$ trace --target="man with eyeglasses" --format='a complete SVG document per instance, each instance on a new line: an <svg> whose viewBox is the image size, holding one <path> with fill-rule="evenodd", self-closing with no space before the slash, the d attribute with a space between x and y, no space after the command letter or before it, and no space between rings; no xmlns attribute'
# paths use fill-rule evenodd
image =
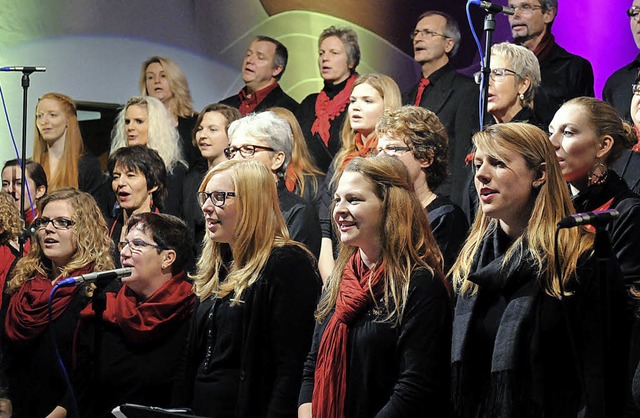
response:
<svg viewBox="0 0 640 418"><path fill-rule="evenodd" d="M435 113L446 128L449 139L448 164L449 177L434 191L439 195L447 197L457 204L461 205L465 171L464 160L471 146L470 140L473 132L479 130L478 99L479 91L472 79L456 72L448 61L457 53L461 36L457 22L448 14L438 11L428 11L419 16L412 36L414 59L421 67L421 80L410 90L403 94L403 104L421 106Z"/></svg>
<svg viewBox="0 0 640 418"><path fill-rule="evenodd" d="M265 110L271 107L284 107L295 113L298 106L297 102L283 91L278 82L286 69L288 58L287 48L280 42L273 38L266 36L256 36L248 48L242 64L242 79L245 85L238 94L224 99L220 103L237 108L243 116L253 112Z"/></svg>
<svg viewBox="0 0 640 418"><path fill-rule="evenodd" d="M317 258L320 252L321 238L321 232L319 219L316 208L309 202L286 188L284 179L287 168L291 160L293 144L293 134L288 122L269 111L247 115L241 119L235 121L229 125L228 134L230 146L223 150L228 159L237 159L242 160L253 159L262 163L271 170L277 183L279 205L290 233L291 238L304 244Z"/></svg>
<svg viewBox="0 0 640 418"><path fill-rule="evenodd" d="M548 126L556 112L563 103L573 98L581 96L594 97L594 78L592 66L589 61L579 56L570 53L556 43L554 37L551 32L551 28L558 11L558 0L509 0L509 7L515 9L515 14L509 18L514 43L524 46L534 52L539 61L541 73L541 83L534 100L534 108L543 126Z"/></svg>
<svg viewBox="0 0 640 418"><path fill-rule="evenodd" d="M606 81L603 91L603 100L606 101L616 108L620 116L629 122L632 122L630 111L630 106L633 95L632 86L635 82L640 70L640 55L639 53L633 61L614 72ZM640 49L640 0L633 0L631 6L626 13L630 20L630 28L637 47Z"/></svg>

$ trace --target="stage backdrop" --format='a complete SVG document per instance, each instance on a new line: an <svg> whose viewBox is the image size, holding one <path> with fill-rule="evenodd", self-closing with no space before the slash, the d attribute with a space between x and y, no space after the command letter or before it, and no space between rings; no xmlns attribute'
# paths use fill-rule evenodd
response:
<svg viewBox="0 0 640 418"><path fill-rule="evenodd" d="M453 61L455 66L468 72L477 71L479 59L466 18L464 0L326 0L321 2L306 0L136 0L50 0L3 0L0 18L0 66L29 65L46 66L47 72L31 75L28 108L27 154L31 155L34 110L38 96L50 91L62 92L78 100L114 103L123 103L130 96L139 94L138 83L141 62L151 55L168 56L176 61L187 75L197 109L235 93L242 87L239 70L246 46L255 34L269 35L282 41L289 48L290 62L281 84L297 101L320 89L321 81L317 68L317 36L328 25L351 26L358 32L362 49L362 59L358 70L361 74L376 71L392 75L403 90L415 83L419 70L412 59L409 35L419 14L426 9L445 10L459 20L463 33L463 43L459 54ZM631 61L637 53L629 28L629 21L624 12L630 6L631 0L610 0L605 3L597 0L574 1L560 0L559 13L554 29L558 42L570 51L584 56L592 62L596 76L596 93L600 94L605 79L617 68ZM20 141L22 110L21 73L0 73L0 82L16 141ZM15 156L7 123L0 120L0 163ZM511 39L506 17L499 15L495 41ZM476 31L482 30L483 13L472 6Z"/></svg>

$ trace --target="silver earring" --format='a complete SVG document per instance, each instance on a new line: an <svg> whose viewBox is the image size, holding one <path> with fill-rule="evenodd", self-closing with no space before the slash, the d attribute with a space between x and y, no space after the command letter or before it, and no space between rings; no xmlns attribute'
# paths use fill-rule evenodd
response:
<svg viewBox="0 0 640 418"><path fill-rule="evenodd" d="M519 98L522 102L523 101L525 97L524 94L520 93L522 94L519 94Z"/></svg>

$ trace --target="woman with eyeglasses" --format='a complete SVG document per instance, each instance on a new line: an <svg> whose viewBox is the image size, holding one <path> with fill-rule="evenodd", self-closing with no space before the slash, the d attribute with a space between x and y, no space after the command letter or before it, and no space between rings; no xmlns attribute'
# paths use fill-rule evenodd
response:
<svg viewBox="0 0 640 418"><path fill-rule="evenodd" d="M537 127L522 122L491 125L473 137L476 152L473 161L476 171L474 182L481 204L470 233L449 275L457 295L454 318L451 357L453 417L620 417L628 387L626 383L629 326L622 280L616 261L604 262L593 254L594 235L582 227L560 229L556 249L554 235L558 223L574 211L561 167L547 135Z"/></svg>
<svg viewBox="0 0 640 418"><path fill-rule="evenodd" d="M126 226L133 215L150 212L157 213L163 211L166 192L166 172L164 164L158 153L152 149L141 145L119 148L109 158L107 169L117 204L117 208L109 227L109 234L115 245L124 240L126 233Z"/></svg>
<svg viewBox="0 0 640 418"><path fill-rule="evenodd" d="M462 210L447 198L436 194L434 190L443 182L447 175L448 142L446 129L434 113L421 107L405 106L397 110L387 111L376 125L376 134L378 138L378 153L394 157L401 161L407 168L415 191L422 206L427 212L430 228L443 256L445 275L453 264L468 232L468 223Z"/></svg>
<svg viewBox="0 0 640 418"><path fill-rule="evenodd" d="M122 283L114 281L106 287L106 308L96 324L95 301L82 310L74 345L76 356L73 377L81 417L111 417L111 410L125 402L160 407L170 407L173 387L176 383L179 359L183 356L191 317L195 304L195 296L185 271L193 255L191 235L183 221L171 215L147 213L133 215L127 224L126 235L119 244L121 265L132 269L131 275L122 278ZM96 346L96 333L101 337Z"/></svg>
<svg viewBox="0 0 640 418"><path fill-rule="evenodd" d="M316 325L312 346L306 362L299 400L299 418L351 417L448 417L449 408L449 367L451 322L448 287L442 274L442 258L430 230L424 209L413 191L413 184L403 163L393 158L381 156L372 158L355 158L341 171L332 208L333 221L340 234L341 247L334 271L326 285L316 312Z"/></svg>
<svg viewBox="0 0 640 418"><path fill-rule="evenodd" d="M63 365L70 371L73 338L80 313L89 302L93 289L89 284L59 288L51 302L51 322L49 315L49 296L56 283L63 279L92 272L112 269L114 265L112 258L112 244L109 238L107 226L95 201L89 194L73 189L59 189L49 194L38 203L41 216L33 222L36 234L28 254L17 263L8 288L11 297L4 326L4 340L8 348L7 369L10 384L9 393L14 409L14 417L42 417L63 412L59 406L67 390L67 383L60 369L56 348ZM55 334L55 346L51 340Z"/></svg>
<svg viewBox="0 0 640 418"><path fill-rule="evenodd" d="M345 120L351 92L358 76L356 69L360 60L360 50L357 33L351 28L338 28L331 26L322 31L318 40L318 65L321 77L324 84L322 90L318 93L311 94L302 101L296 114L311 156L315 164L323 174L327 172L334 157L342 147L341 130Z"/></svg>
<svg viewBox="0 0 640 418"><path fill-rule="evenodd" d="M314 323L313 316L321 284L312 255L300 244L291 240L279 208L275 184L271 171L261 162L231 160L220 164L209 171L201 185L198 197L205 217L208 237L194 275L194 289L198 302L188 341L187 360L183 372L184 381L175 395L174 406L190 406L196 415L222 417L248 417L295 416L304 360L310 346Z"/></svg>
<svg viewBox="0 0 640 418"><path fill-rule="evenodd" d="M334 249L338 247L337 240L332 230L330 208L334 190L336 185L333 177L337 178L348 162L355 157L365 157L374 154L377 147L377 138L375 134L375 126L385 110L394 110L401 107L401 94L398 86L393 79L386 75L377 73L370 73L362 76L355 81L353 89L350 95L347 111L347 117L341 131L342 146L334 158L327 174L323 188L319 214L322 231L322 241L320 255L318 263L321 274L324 280L330 275L334 265Z"/></svg>

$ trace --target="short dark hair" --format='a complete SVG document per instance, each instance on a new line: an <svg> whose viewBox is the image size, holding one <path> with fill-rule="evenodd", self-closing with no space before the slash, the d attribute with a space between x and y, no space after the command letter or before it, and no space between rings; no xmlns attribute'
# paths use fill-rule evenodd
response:
<svg viewBox="0 0 640 418"><path fill-rule="evenodd" d="M171 268L172 275L176 275L185 269L194 258L193 245L193 238L187 226L184 221L172 215L152 213L140 213L132 216L127 225L127 233L139 223L143 231L150 234L157 245L164 249L176 251L176 259Z"/></svg>
<svg viewBox="0 0 640 418"><path fill-rule="evenodd" d="M276 80L280 80L285 71L287 65L288 59L288 50L282 43L277 40L273 38L268 36L259 35L254 38L254 41L263 41L273 43L275 46L274 69L278 67L278 66L282 66L282 70L279 74L275 76Z"/></svg>
<svg viewBox="0 0 640 418"><path fill-rule="evenodd" d="M416 26L423 18L435 15L443 17L446 21L444 32L445 36L454 40L454 45L448 56L451 57L455 56L459 48L460 43L461 39L461 34L460 29L458 23L454 20L452 16L447 13L440 11L426 11L420 15L416 21Z"/></svg>
<svg viewBox="0 0 640 418"><path fill-rule="evenodd" d="M27 174L34 182L36 188L43 186L45 187L45 194L47 193L48 183L46 173L43 168L40 164L30 159L25 160L26 167L25 169ZM18 159L13 159L6 162L3 167L2 171L7 168L15 166L19 167Z"/></svg>
<svg viewBox="0 0 640 418"><path fill-rule="evenodd" d="M114 153L110 155L107 168L110 180L113 180L113 172L117 164L128 170L138 171L145 175L148 190L157 187L152 196L154 205L162 209L167 190L167 173L165 165L158 152L143 145L137 145L133 146L118 148Z"/></svg>

